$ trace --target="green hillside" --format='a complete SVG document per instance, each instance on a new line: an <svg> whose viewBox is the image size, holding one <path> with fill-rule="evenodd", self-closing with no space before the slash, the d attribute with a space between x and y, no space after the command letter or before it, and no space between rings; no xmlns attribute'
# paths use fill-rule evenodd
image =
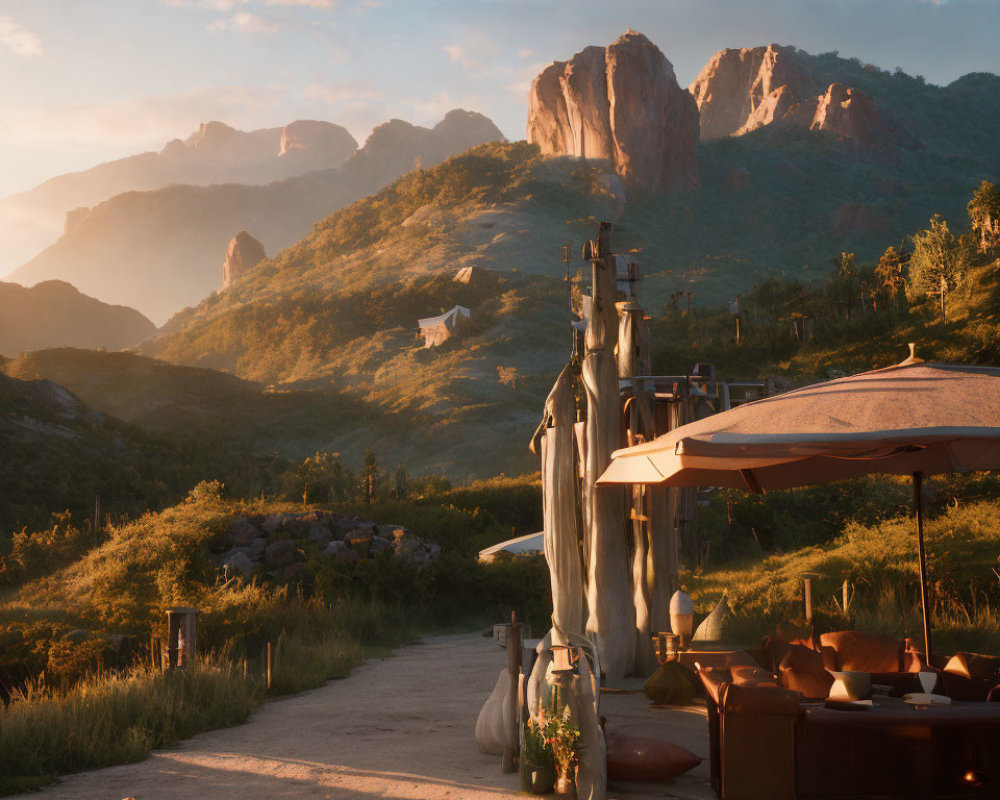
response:
<svg viewBox="0 0 1000 800"><path fill-rule="evenodd" d="M183 487L196 470L187 465L175 447L91 409L63 387L43 380L23 381L0 374L0 440L3 452L0 468L0 550L12 531L24 525L42 525L52 512L70 511L80 519L92 518L98 495L104 513L117 520L122 514L136 514L183 496Z"/></svg>

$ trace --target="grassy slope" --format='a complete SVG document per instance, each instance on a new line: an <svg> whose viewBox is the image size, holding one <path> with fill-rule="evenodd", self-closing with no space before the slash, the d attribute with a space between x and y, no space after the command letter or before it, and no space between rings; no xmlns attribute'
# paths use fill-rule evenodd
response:
<svg viewBox="0 0 1000 800"><path fill-rule="evenodd" d="M754 641L772 630L776 622L802 620L802 575L815 574L813 591L821 630L848 627L922 640L914 519L906 515L869 526L849 523L842 536L825 544L811 545L785 553L752 557L703 572L690 573L685 580L687 590L697 599L699 609L707 609L725 593L738 617L736 625L745 641ZM965 649L975 652L1000 652L1000 587L991 568L997 564L996 531L1000 521L996 500L962 502L926 524L928 579L931 587L936 642L942 653ZM845 618L836 602L845 579L854 589L853 612Z"/></svg>

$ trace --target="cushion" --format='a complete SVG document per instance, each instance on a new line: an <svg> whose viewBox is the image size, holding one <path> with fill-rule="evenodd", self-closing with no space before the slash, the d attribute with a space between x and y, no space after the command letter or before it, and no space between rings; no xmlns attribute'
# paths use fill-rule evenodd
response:
<svg viewBox="0 0 1000 800"><path fill-rule="evenodd" d="M679 745L657 737L627 735L609 729L606 740L607 778L613 780L663 783L669 781L699 765L703 759Z"/></svg>
<svg viewBox="0 0 1000 800"><path fill-rule="evenodd" d="M790 623L780 623L776 626L774 640L784 642L790 644L797 644L812 648L813 643L812 640L812 633L809 628L797 626Z"/></svg>
<svg viewBox="0 0 1000 800"><path fill-rule="evenodd" d="M826 698L834 681L833 676L825 669L822 653L800 645L792 645L781 662L779 669L783 686L787 689L800 692L807 699L821 699Z"/></svg>
<svg viewBox="0 0 1000 800"><path fill-rule="evenodd" d="M731 669L733 683L739 686L767 686L776 688L780 688L780 684L773 673L771 673L758 666L734 665Z"/></svg>
<svg viewBox="0 0 1000 800"><path fill-rule="evenodd" d="M881 672L901 671L902 658L905 644L904 640L856 631L840 631L822 634L820 638L822 645L832 647L836 652L837 670L842 671Z"/></svg>
<svg viewBox="0 0 1000 800"><path fill-rule="evenodd" d="M732 682L732 676L731 671L727 668L723 669L719 668L701 667L698 674L701 679L706 692L717 704L719 701L719 696L722 686Z"/></svg>
<svg viewBox="0 0 1000 800"><path fill-rule="evenodd" d="M959 652L954 655L945 666L945 671L960 675L975 680L982 680L1000 684L1000 657L964 652Z"/></svg>

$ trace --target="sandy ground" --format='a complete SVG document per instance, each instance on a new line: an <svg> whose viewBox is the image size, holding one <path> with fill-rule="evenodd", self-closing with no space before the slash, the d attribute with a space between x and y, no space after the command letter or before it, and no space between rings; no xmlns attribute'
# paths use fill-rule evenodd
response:
<svg viewBox="0 0 1000 800"><path fill-rule="evenodd" d="M505 800L518 797L518 776L501 774L498 757L481 754L474 742L474 726L479 711L506 662L506 651L479 634L433 637L401 650L392 658L369 661L346 679L330 682L326 687L263 705L245 725L201 734L172 749L157 751L143 762L72 775L40 793L20 797L47 800L119 800L130 796L140 800L254 800L258 798L356 798ZM659 733L708 759L707 732L703 709L670 710L652 709L641 694L604 694L601 703L609 725L634 733ZM669 785L611 785L608 797L641 800L654 797L687 800L715 797L707 785L707 762Z"/></svg>

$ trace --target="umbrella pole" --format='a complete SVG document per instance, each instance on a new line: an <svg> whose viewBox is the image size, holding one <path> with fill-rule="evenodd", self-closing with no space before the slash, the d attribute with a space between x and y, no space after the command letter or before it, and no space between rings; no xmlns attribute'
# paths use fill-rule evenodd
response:
<svg viewBox="0 0 1000 800"><path fill-rule="evenodd" d="M928 603L926 564L923 528L922 473L917 471L913 473L914 501L916 513L920 582L922 615L926 658L929 665L932 657L932 652L930 628L930 619Z"/></svg>

